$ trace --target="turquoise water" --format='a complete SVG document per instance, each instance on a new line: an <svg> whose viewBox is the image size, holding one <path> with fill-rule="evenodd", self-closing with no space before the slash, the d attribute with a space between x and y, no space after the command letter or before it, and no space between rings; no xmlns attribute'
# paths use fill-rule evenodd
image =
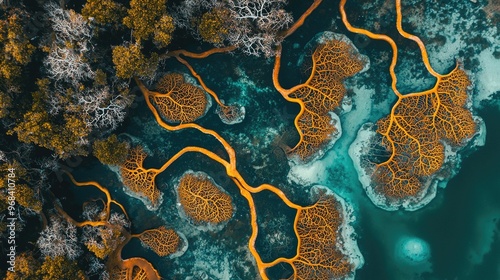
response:
<svg viewBox="0 0 500 280"><path fill-rule="evenodd" d="M357 220L354 225L360 250L365 260L364 265L356 274L356 279L366 280L459 279L500 279L500 164L500 131L498 127L500 112L491 106L477 112L485 121L487 129L486 145L464 158L459 172L429 205L415 212L388 212L375 207L362 188L347 152L360 126L366 121L375 121L387 112L383 104L391 95L387 70L388 60L375 61L390 50L385 43L368 41L346 32L337 16L337 1L324 1L308 22L285 42L281 80L284 87L290 87L306 79L308 66L296 66L304 47L317 33L328 30L347 34L372 62L370 70L349 82L354 95L367 94L352 89L367 86L374 94L368 102L374 102L370 112L363 112L362 99L354 98L354 110L340 117L341 121L351 121L353 126L344 128L343 135L327 155L326 173L318 183L323 184L347 200L354 209ZM141 201L124 194L116 174L107 168L92 162L82 166L75 176L80 181L100 178L102 184L110 188L113 196L125 206L132 220L134 233L164 224L184 234L188 242L187 253L174 259L156 257L136 240L125 246L124 257L143 256L151 261L165 279L256 279L257 273L246 248L250 232L248 206L222 168L203 155L190 154L181 158L157 178L157 183L164 196L164 202L157 211L148 211ZM291 147L297 139L293 127L293 119L298 112L298 107L286 103L273 88L271 80L272 60L250 58L239 55L216 55L206 59L190 61L209 87L215 91L226 101L242 103L246 108L246 119L240 124L225 127L214 113L215 105L199 123L220 133L237 151L238 169L250 185L270 183L281 188L293 201L304 205L309 203L308 187L287 182L289 166L283 153L276 143L282 135ZM232 196L236 209L233 219L223 228L206 231L187 222L177 211L174 181L187 170L202 171L207 173ZM158 167L183 147L190 145L203 146L223 156L224 152L219 143L210 137L195 131L167 132L157 125L142 101L131 111L123 132L130 134L147 146L152 155L146 160L146 167ZM291 228L294 214L275 198L264 193L255 196L260 223L268 226L261 229L256 245L266 261L281 256L293 256L296 241ZM291 266L280 266L268 272L273 280L291 275ZM73 187L74 194L72 202L82 202L96 193L88 193ZM402 78L401 86L407 90L421 90L428 82L413 84ZM187 72L185 68L169 60L163 70ZM358 24L370 23L363 13L356 11L352 13ZM294 7L299 12L308 6L302 2ZM413 255L406 254L401 248L413 249ZM424 75L422 69L417 69L416 78ZM416 57L411 53L405 59L410 62ZM405 64L401 64L397 70L404 71ZM356 119L365 113L364 119ZM410 52L416 51L409 45Z"/></svg>
<svg viewBox="0 0 500 280"><path fill-rule="evenodd" d="M486 145L463 160L459 174L450 181L445 189L439 191L435 200L422 209L415 212L387 212L377 209L370 205L365 205L361 211L360 233L359 246L365 258L365 266L359 271L358 279L500 279L500 223L500 184L498 159L500 155L500 150L497 144L500 140L500 132L496 129L500 114L495 108L479 112L486 122L488 131ZM423 239L429 244L431 257L429 261L432 271L424 273L420 278L406 274L410 269L399 264L396 255L395 245L401 236L413 236Z"/></svg>

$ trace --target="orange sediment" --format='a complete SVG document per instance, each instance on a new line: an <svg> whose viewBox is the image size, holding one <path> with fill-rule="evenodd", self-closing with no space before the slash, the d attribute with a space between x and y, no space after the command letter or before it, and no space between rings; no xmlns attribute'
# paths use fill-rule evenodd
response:
<svg viewBox="0 0 500 280"><path fill-rule="evenodd" d="M136 235L131 236L139 239L156 253L160 257L166 256L174 253L179 250L181 243L181 239L177 232L172 229L168 229L162 225L161 227L147 230L141 233Z"/></svg>
<svg viewBox="0 0 500 280"><path fill-rule="evenodd" d="M135 147L130 150L127 158L120 168L120 173L124 185L132 191L140 196L148 199L154 208L158 205L161 193L156 187L155 182L155 178L160 172L155 169L146 169L142 166L147 154L143 151L142 147Z"/></svg>
<svg viewBox="0 0 500 280"><path fill-rule="evenodd" d="M189 172L191 173L185 173L181 178L177 187L177 194L181 207L188 217L196 223L207 223L218 224L229 220L233 214L233 208L231 196L221 190L206 173L195 173Z"/></svg>
<svg viewBox="0 0 500 280"><path fill-rule="evenodd" d="M144 96L147 104L150 110L153 114L158 124L162 127L170 131L176 131L181 130L187 128L192 128L197 130L205 134L211 135L219 141L223 145L225 149L228 154L229 160L233 165L236 165L236 161L235 152L233 148L228 144L226 140L221 137L218 133L212 130L203 127L197 124L193 123L185 123L177 125L170 125L164 122L155 107L150 101L149 96L152 94L138 78L134 78L136 82Z"/></svg>
<svg viewBox="0 0 500 280"><path fill-rule="evenodd" d="M292 279L328 279L345 276L353 271L353 266L348 259L339 249L339 231L343 223L341 208L333 195L322 194L312 206L302 206L290 201L282 190L269 184L263 184L253 188L246 182L237 169L236 155L231 145L215 131L203 127L186 118L176 125L166 124L157 108L151 101L157 94L147 89L141 81L135 78L149 108L159 125L168 131L177 131L188 128L197 130L213 137L221 143L227 154L227 160L206 148L190 146L183 148L168 160L159 168L143 168L143 162L146 155L138 149L133 149L131 158L122 167L126 175L122 177L128 178L133 189L147 197L152 201L156 201L158 191L155 186L155 177L166 169L175 161L186 153L200 153L224 166L227 174L238 188L241 194L248 202L250 210L250 224L252 232L248 244L249 251L255 259L260 276L264 280L268 279L266 270L280 263L288 263L294 268ZM263 262L255 245L258 232L258 220L253 194L268 190L275 194L289 207L295 210L294 231L298 241L296 255L291 258L279 258L269 263ZM337 106L342 98L333 93L334 97L323 93L315 80L326 72L330 75L332 70L331 65L323 68L330 60L321 55L334 45L325 44L319 47L313 59L313 72L306 83L288 90L281 88L278 81L280 56L277 56L273 76L273 80L278 90L286 100L300 104L302 109L295 121L302 142L306 142L310 134L304 125L308 113L315 121L326 115L333 105ZM141 258L121 259L121 251L132 237L138 237L159 254L170 253L178 242L165 228L147 230L141 234L133 235L123 229L122 233L125 238L110 255L107 266L113 279L160 279L158 272L149 262ZM192 75L197 78L200 84L218 103L223 105L215 93L206 86L201 78L187 62L180 55L195 58L203 58L215 53L231 51L234 47L215 49L199 54L182 51L171 52L166 56L174 56L189 69ZM292 34L322 1L316 0L291 28L282 34L283 38ZM221 208L216 210L216 221L225 220L227 216L227 198L223 204L213 203L211 207ZM207 199L206 195L193 190L191 194ZM361 70L362 66L355 66L355 72ZM168 247L159 246L166 241ZM108 201L112 198L107 193ZM102 187L103 192L108 190ZM103 220L103 224L109 223Z"/></svg>
<svg viewBox="0 0 500 280"><path fill-rule="evenodd" d="M188 68L191 74L195 77L202 87L208 94L214 98L220 109L218 110L220 118L226 123L231 123L241 117L241 112L239 112L239 108L236 107L236 105L227 105L222 102L219 98L217 94L206 85L201 77L188 62L179 56L175 56L178 61Z"/></svg>
<svg viewBox="0 0 500 280"><path fill-rule="evenodd" d="M111 203L118 205L125 215L127 215L123 206L112 198L108 189L94 181L84 182L77 182L70 173L65 171L65 172L73 183L78 187L87 186L94 186L104 193L106 197L105 209L104 210L106 214L105 216L96 221L88 221L78 222L70 216L56 203L53 204L59 214L65 218L68 222L73 224L78 227L83 227L88 226L102 228L110 228L119 232L120 238L116 238L116 246L108 253L102 256L102 258L107 258L106 266L111 275L112 279L137 280L137 279L160 280L161 278L155 268L147 260L138 257L122 260L121 255L122 249L130 240L133 236L121 226L116 224L111 224L109 220L110 216L110 210Z"/></svg>
<svg viewBox="0 0 500 280"><path fill-rule="evenodd" d="M165 54L162 58L173 57L178 57L181 55L186 57L200 59L205 58L211 55L221 53L225 53L230 52L237 49L237 47L235 46L226 46L228 47L217 48L213 48L209 50L200 53L196 53L184 50L180 50L170 51Z"/></svg>
<svg viewBox="0 0 500 280"><path fill-rule="evenodd" d="M396 2L396 16L397 14L396 26L399 33L404 37L413 41L417 43L421 52L423 62L430 74L437 78L441 77L442 76L433 69L430 63L426 48L424 44L419 37L416 36L408 33L404 31L402 25L402 21L401 0L395 0Z"/></svg>
<svg viewBox="0 0 500 280"><path fill-rule="evenodd" d="M208 100L203 90L190 83L186 82L184 76L178 73L168 73L161 78L156 87L156 91L150 91L150 97L163 117L170 122L179 123L186 123L193 122L204 115L208 108Z"/></svg>
<svg viewBox="0 0 500 280"><path fill-rule="evenodd" d="M101 219L101 221L90 221L78 222L70 217L66 213L65 217L71 219L71 223L75 224L75 226L82 227L87 225L96 226L100 226L104 225L104 221L106 221L110 218L111 206L112 203L118 206L122 211L127 218L128 219L127 213L124 207L119 203L115 200L111 198L111 195L108 189L104 187L95 181L81 182L76 181L72 175L66 171L62 171L69 177L73 184L79 187L92 186L100 190L106 197L104 212L106 213L106 216ZM63 210L56 203L55 205L57 210ZM61 214L65 214L64 210Z"/></svg>
<svg viewBox="0 0 500 280"><path fill-rule="evenodd" d="M351 32L367 35L371 38L388 42L393 50L393 56L389 71L392 78L392 88L397 97L397 100L388 116L378 121L377 133L381 136L381 145L388 153L388 159L375 165L372 176L375 191L382 194L390 200L398 200L416 196L425 191L427 186L425 180L440 170L444 162L444 146L443 141L449 143L453 146L461 146L475 134L476 126L472 114L466 107L467 98L467 92L470 82L465 72L457 66L448 74L442 75L436 72L431 66L425 46L417 36L405 32L402 27L401 0L396 0L396 23L398 32L404 37L417 43L420 49L423 62L430 74L434 76L437 80L433 88L422 92L402 94L397 90L396 85L397 80L395 70L398 48L394 41L386 35L375 34L364 29L354 27L349 23L344 8L346 0L341 0L340 7L343 22Z"/></svg>
<svg viewBox="0 0 500 280"><path fill-rule="evenodd" d="M318 46L312 56L312 62L311 73L306 82L293 87L289 89L284 89L279 82L279 75L281 59L281 47L278 48L273 71L273 83L275 87L287 101L299 104L300 111L294 121L294 123L299 135L299 142L289 152L289 154L298 156L300 160L307 161L329 142L337 130L329 113L339 107L345 94L346 90L343 84L343 80L362 70L364 66L359 54L355 53L354 48L344 41L333 39L328 39L328 41Z"/></svg>

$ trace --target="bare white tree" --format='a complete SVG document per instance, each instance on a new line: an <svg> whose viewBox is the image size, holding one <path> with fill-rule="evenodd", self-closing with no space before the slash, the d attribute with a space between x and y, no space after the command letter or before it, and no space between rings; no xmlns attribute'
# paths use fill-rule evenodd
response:
<svg viewBox="0 0 500 280"><path fill-rule="evenodd" d="M112 213L111 214L109 220L110 223L114 225L118 225L122 227L126 227L126 228L130 227L130 221L126 219L126 217L122 214L114 212Z"/></svg>
<svg viewBox="0 0 500 280"><path fill-rule="evenodd" d="M275 47L281 40L278 36L278 32L285 29L293 23L293 16L282 8L288 2L285 0L230 0L226 3L233 12L237 24L232 27L235 29L230 32L229 40L230 44L239 46L242 51L248 55L258 56L262 55L270 57L275 55Z"/></svg>
<svg viewBox="0 0 500 280"><path fill-rule="evenodd" d="M92 36L92 32L91 27L88 21L81 15L72 10L64 10L54 2L51 1L45 5L48 17L52 24L52 28L55 32L56 37L59 43L76 42L87 42Z"/></svg>
<svg viewBox="0 0 500 280"><path fill-rule="evenodd" d="M289 27L293 22L293 16L283 8L288 0L229 0L225 1L209 0L184 0L180 5L175 8L174 17L177 26L190 30L195 36L199 38L198 30L192 23L192 19L213 8L224 9L229 12L228 27L230 29L225 40L227 44L238 46L242 52L248 55L259 56L263 55L269 57L275 55L275 46L282 40L278 35L279 32Z"/></svg>
<svg viewBox="0 0 500 280"><path fill-rule="evenodd" d="M92 37L92 28L85 18L72 10L65 10L61 8L54 2L49 2L45 6L54 34L54 39L51 44L51 49L43 64L47 67L49 74L52 79L65 81L76 85L79 81L93 78L95 75L87 61L85 56L90 47L90 40Z"/></svg>
<svg viewBox="0 0 500 280"><path fill-rule="evenodd" d="M192 19L199 16L203 11L209 10L217 4L217 0L183 0L178 6L174 7L173 16L175 22L175 26L179 28L184 28L193 31L196 35L196 28L192 25L193 21Z"/></svg>
<svg viewBox="0 0 500 280"><path fill-rule="evenodd" d="M126 115L126 108L133 102L132 97L126 97L122 95L117 95L113 96L110 92L109 87L98 88L94 88L81 95L78 99L78 104L83 108L83 113L87 115L87 125L93 128L108 129L114 130L124 119Z"/></svg>
<svg viewBox="0 0 500 280"><path fill-rule="evenodd" d="M89 267L87 271L87 275L91 276L95 275L99 275L103 273L105 270L105 266L97 257L93 256L91 256L88 261Z"/></svg>
<svg viewBox="0 0 500 280"><path fill-rule="evenodd" d="M82 216L85 220L94 221L98 219L100 215L100 214L104 212L102 208L103 207L98 206L96 201L91 201L93 202L89 202L85 203L82 214Z"/></svg>
<svg viewBox="0 0 500 280"><path fill-rule="evenodd" d="M44 65L46 66L51 78L57 80L62 80L73 84L77 84L80 81L93 78L95 74L86 60L83 53L79 52L74 49L54 44L49 54L44 61Z"/></svg>
<svg viewBox="0 0 500 280"><path fill-rule="evenodd" d="M76 227L72 224L67 222L56 216L51 216L50 223L41 233L36 243L43 255L52 257L61 256L66 256L68 259L73 260L80 256L82 252L78 240Z"/></svg>

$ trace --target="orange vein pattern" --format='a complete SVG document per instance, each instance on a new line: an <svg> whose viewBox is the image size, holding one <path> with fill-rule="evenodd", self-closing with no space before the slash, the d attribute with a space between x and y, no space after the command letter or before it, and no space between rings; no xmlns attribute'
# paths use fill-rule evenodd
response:
<svg viewBox="0 0 500 280"><path fill-rule="evenodd" d="M233 207L231 197L220 189L205 173L185 173L180 180L177 189L178 198L182 208L188 217L196 223L209 223L216 224L224 222L230 219L233 214Z"/></svg>
<svg viewBox="0 0 500 280"><path fill-rule="evenodd" d="M344 79L353 75L362 70L364 66L359 54L348 43L338 40L333 39L324 43L317 47L312 56L312 68L311 73L307 81L290 89L284 89L279 82L279 75L281 55L279 50L276 58L273 73L273 81L275 87L287 101L296 103L300 105L301 109L295 120L295 125L300 137L299 142L288 152L292 155L296 155L303 161L307 161L330 141L332 137L337 131L333 123L329 112L334 110L339 107L345 94L346 90L343 84Z"/></svg>
<svg viewBox="0 0 500 280"><path fill-rule="evenodd" d="M155 178L161 171L154 169L146 169L143 167L143 163L147 155L142 148L138 146L130 150L127 160L123 164L120 169L121 176L124 184L127 187L133 192L148 199L154 207L156 206L160 197L160 193L155 184Z"/></svg>
<svg viewBox="0 0 500 280"><path fill-rule="evenodd" d="M237 169L236 154L230 144L216 132L189 121L180 120L178 125L167 124L162 118L162 110L153 105L155 93L149 90L139 79L135 78L149 108L158 124L166 130L175 131L191 128L216 138L223 146L227 154L227 160L205 148L191 146L183 148L158 168L144 169L143 164L146 155L141 148L133 148L129 158L121 168L121 174L125 185L134 191L148 198L154 204L158 202L159 192L155 186L155 176L167 169L175 161L186 153L199 153L208 157L222 165L243 196L248 202L250 210L250 225L252 230L248 245L249 251L255 259L260 276L264 280L268 279L266 270L280 263L288 263L295 269L290 279L330 279L334 277L342 277L352 273L354 266L339 248L340 244L340 232L344 223L344 214L340 203L334 195L322 193L312 206L301 206L290 201L282 190L269 184L263 184L257 187L248 185ZM280 91L287 100L301 104L301 116L306 108L313 114L325 116L332 106L337 106L342 97L336 95L346 90L336 83L344 78L347 73L359 71L363 65L357 65L350 52L346 55L341 52L349 50L341 42L329 43L320 46L313 56L314 70L307 83L288 91L279 87ZM296 211L294 229L298 241L296 255L292 258L280 258L268 263L263 262L255 245L258 232L258 224L257 213L253 195L262 191L270 191L276 195L289 207ZM141 258L121 259L121 250L133 236L142 239L160 255L178 245L173 235L163 229L153 229L138 235L133 235L122 229L122 234L126 237L110 255L108 268L113 279L160 279L158 273L150 263ZM222 221L231 217L233 209L228 210L232 199L228 196L220 200L221 195L212 196L205 193L210 187L199 178L181 183L180 189L184 183L189 187L186 191L191 196L198 196L203 199L222 203L208 203L204 211L216 213L214 221ZM201 78L189 64L178 55L184 55L195 58L203 58L212 54L234 49L230 47L226 49L215 49L199 54L182 51L169 53L187 67L200 84L217 102L222 107L222 103L214 92L206 86ZM311 6L288 31L281 35L285 37L293 33L316 8L322 0L315 0ZM277 56L273 77L276 85L280 85L277 81L280 60ZM190 207L191 200L180 201L184 207ZM166 241L166 249L158 244ZM301 122L298 115L296 125ZM299 130L303 142L303 131ZM306 151L310 155L316 150ZM340 65L342 69L332 69ZM334 90L328 89L333 84ZM313 116L313 123L318 120Z"/></svg>
<svg viewBox="0 0 500 280"><path fill-rule="evenodd" d="M167 121L175 123L186 123L193 122L202 116L206 112L208 103L207 97L203 91L203 90L189 83L185 82L183 75L176 73L169 73L160 79L156 87L156 92L152 91L150 96L151 100L156 106L161 114Z"/></svg>
<svg viewBox="0 0 500 280"><path fill-rule="evenodd" d="M90 246L91 251L95 253L98 257L107 258L106 265L112 279L134 280L138 279L159 280L161 279L156 269L146 260L142 258L136 257L123 260L121 257L122 249L130 240L135 235L131 235L122 225L110 223L111 203L116 204L123 212L128 220L128 217L123 206L112 198L109 190L97 182L93 181L85 182L77 182L70 173L65 172L73 183L78 187L89 186L93 186L100 190L106 197L104 212L106 214L99 216L99 220L93 220L78 222L68 214L56 202L54 205L59 214L65 218L68 222L73 224L78 227L92 226L102 230L105 228L112 230L116 235L113 240L113 247L103 250L94 246ZM91 250L93 248L99 250Z"/></svg>
<svg viewBox="0 0 500 280"><path fill-rule="evenodd" d="M332 217L337 217L336 219L328 220L324 220L326 226L322 228L319 234L322 235L336 236L342 221L342 211L336 206L337 202L333 196L328 196L320 197L317 203L311 206L300 206L290 201L283 192L278 188L268 184L263 184L257 187L253 187L248 185L236 168L235 162L228 162L209 150L199 147L190 146L182 149L164 164L159 170L164 171L172 162L186 153L191 152L200 153L216 161L224 166L227 174L239 188L241 195L247 199L250 209L251 223L252 233L249 242L249 248L256 261L260 276L264 279L269 279L265 270L281 262L288 262L297 268L294 271L294 279L305 279L303 275L311 275L315 274L322 275L326 278L316 278L319 279L327 279L332 275L346 275L352 272L352 264L348 263L347 256L343 255L338 249L337 237L334 243L313 242L308 236L305 229L309 225L309 230L316 230L314 223L316 218L308 222L310 215L318 217L327 213ZM266 263L262 261L260 255L255 247L255 243L258 233L258 226L256 209L252 193L256 193L267 190L272 192L280 198L287 206L297 211L294 228L298 241L298 248L297 255L291 259L286 259L280 258L275 261L270 263ZM206 134L214 135L224 146L229 153L234 152L233 148L221 137L217 134L206 130ZM326 263L322 260L322 256L334 253ZM164 128L169 129L170 127L157 118L158 123ZM155 107L149 107L154 114ZM184 128L193 127L185 124ZM304 265L306 259L310 264ZM322 214L314 214L317 211Z"/></svg>
<svg viewBox="0 0 500 280"><path fill-rule="evenodd" d="M157 255L161 257L169 255L175 253L180 248L181 241L180 237L177 232L172 229L168 229L162 225L161 227L144 231L144 232L138 235L132 236L138 238L145 244L154 251Z"/></svg>
<svg viewBox="0 0 500 280"><path fill-rule="evenodd" d="M425 180L440 170L444 163L445 149L443 142L449 143L453 146L462 146L476 133L476 126L472 114L466 107L467 97L467 89L470 85L469 79L464 71L460 69L458 64L450 73L443 75L436 72L431 66L425 46L417 36L410 34L403 30L402 23L401 0L396 0L396 23L398 32L404 37L417 43L420 49L423 61L427 69L437 80L433 88L422 92L402 94L397 90L396 85L397 80L395 70L398 49L396 43L389 36L373 33L364 29L354 27L349 23L344 7L347 0L341 0L340 9L343 21L347 28L352 32L366 35L372 39L383 40L389 43L393 51L392 62L389 69L392 80L392 88L398 99L393 106L389 115L377 122L377 132L381 137L381 145L388 153L388 159L376 164L372 176L375 191L392 201L400 201L404 199L417 196L426 190Z"/></svg>
<svg viewBox="0 0 500 280"><path fill-rule="evenodd" d="M218 105L217 112L222 121L227 124L231 124L237 122L242 116L243 112L241 108L236 105L226 105L219 99L218 95L205 84L201 77L188 62L179 56L175 56L177 60L188 68L190 72L198 81L202 87L206 92L212 96Z"/></svg>

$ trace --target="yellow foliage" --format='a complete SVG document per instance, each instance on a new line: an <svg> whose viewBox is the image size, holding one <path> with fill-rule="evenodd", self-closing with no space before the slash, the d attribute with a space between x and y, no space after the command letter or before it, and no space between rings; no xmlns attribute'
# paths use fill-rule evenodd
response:
<svg viewBox="0 0 500 280"><path fill-rule="evenodd" d="M11 107L11 103L12 101L9 95L8 94L1 91L0 92L0 119L5 117L7 116L9 112L9 108Z"/></svg>
<svg viewBox="0 0 500 280"><path fill-rule="evenodd" d="M50 93L48 85L49 81L45 79L36 81L40 90L33 93L33 102L31 110L25 113L23 118L8 134L17 133L19 141L28 143L32 143L56 152L56 154L62 158L66 158L75 155L86 155L87 151L82 144L82 140L86 139L90 131L85 121L74 115L67 114L63 115L63 123L55 123L46 110L45 99Z"/></svg>
<svg viewBox="0 0 500 280"><path fill-rule="evenodd" d="M40 268L40 264L37 259L34 258L32 252L23 252L16 257L15 272L8 271L6 276L3 280L27 280L36 279L37 274L37 270Z"/></svg>
<svg viewBox="0 0 500 280"><path fill-rule="evenodd" d="M170 16L165 14L161 18L155 25L154 38L155 43L161 47L165 47L171 42L172 38L172 34L175 28L173 18Z"/></svg>
<svg viewBox="0 0 500 280"><path fill-rule="evenodd" d="M99 235L101 239L100 241L86 242L85 244L89 251L94 252L95 256L101 259L105 259L108 255L115 251L121 240L119 239L123 238L120 228L116 226L109 225L107 226L99 228Z"/></svg>
<svg viewBox="0 0 500 280"><path fill-rule="evenodd" d="M41 267L37 272L38 279L45 280L65 279L80 280L86 280L87 278L84 272L80 269L75 261L70 261L65 258L61 256L53 257L46 257Z"/></svg>
<svg viewBox="0 0 500 280"><path fill-rule="evenodd" d="M23 24L21 19L17 14L12 14L8 19L7 43L5 46L5 52L9 54L14 58L16 62L22 65L26 64L31 60L31 56L36 48L29 42L29 38L27 38L23 30Z"/></svg>
<svg viewBox="0 0 500 280"><path fill-rule="evenodd" d="M42 205L41 201L36 198L33 189L29 188L27 185L23 184L18 184L16 187L16 202L20 205L24 207L32 210L37 213L40 213L42 210Z"/></svg>
<svg viewBox="0 0 500 280"><path fill-rule="evenodd" d="M155 32L155 28L158 21L165 15L166 9L166 0L130 0L130 6L131 8L127 11L128 15L123 19L123 23L128 27L132 29L134 37L138 40L142 40L147 39Z"/></svg>
<svg viewBox="0 0 500 280"><path fill-rule="evenodd" d="M229 27L231 15L229 9L221 8L217 7L206 13L201 17L201 20L198 26L198 31L202 39L207 42L211 43L215 45L221 45L225 39L229 32Z"/></svg>
<svg viewBox="0 0 500 280"><path fill-rule="evenodd" d="M85 4L82 9L82 15L87 18L93 17L96 23L103 24L115 24L120 22L125 14L125 8L120 4L112 0L87 0Z"/></svg>
<svg viewBox="0 0 500 280"><path fill-rule="evenodd" d="M93 144L93 154L98 158L100 162L104 164L115 165L120 165L126 160L128 153L129 147L127 143L119 141L116 135L117 134L113 134L105 139L100 140L96 140Z"/></svg>
<svg viewBox="0 0 500 280"><path fill-rule="evenodd" d="M156 70L158 66L158 61L159 59L157 54L153 52L148 60L141 51L141 47L137 43L129 46L117 46L113 48L112 53L112 59L115 66L116 74L118 77L126 79L130 78L134 76L152 76Z"/></svg>

